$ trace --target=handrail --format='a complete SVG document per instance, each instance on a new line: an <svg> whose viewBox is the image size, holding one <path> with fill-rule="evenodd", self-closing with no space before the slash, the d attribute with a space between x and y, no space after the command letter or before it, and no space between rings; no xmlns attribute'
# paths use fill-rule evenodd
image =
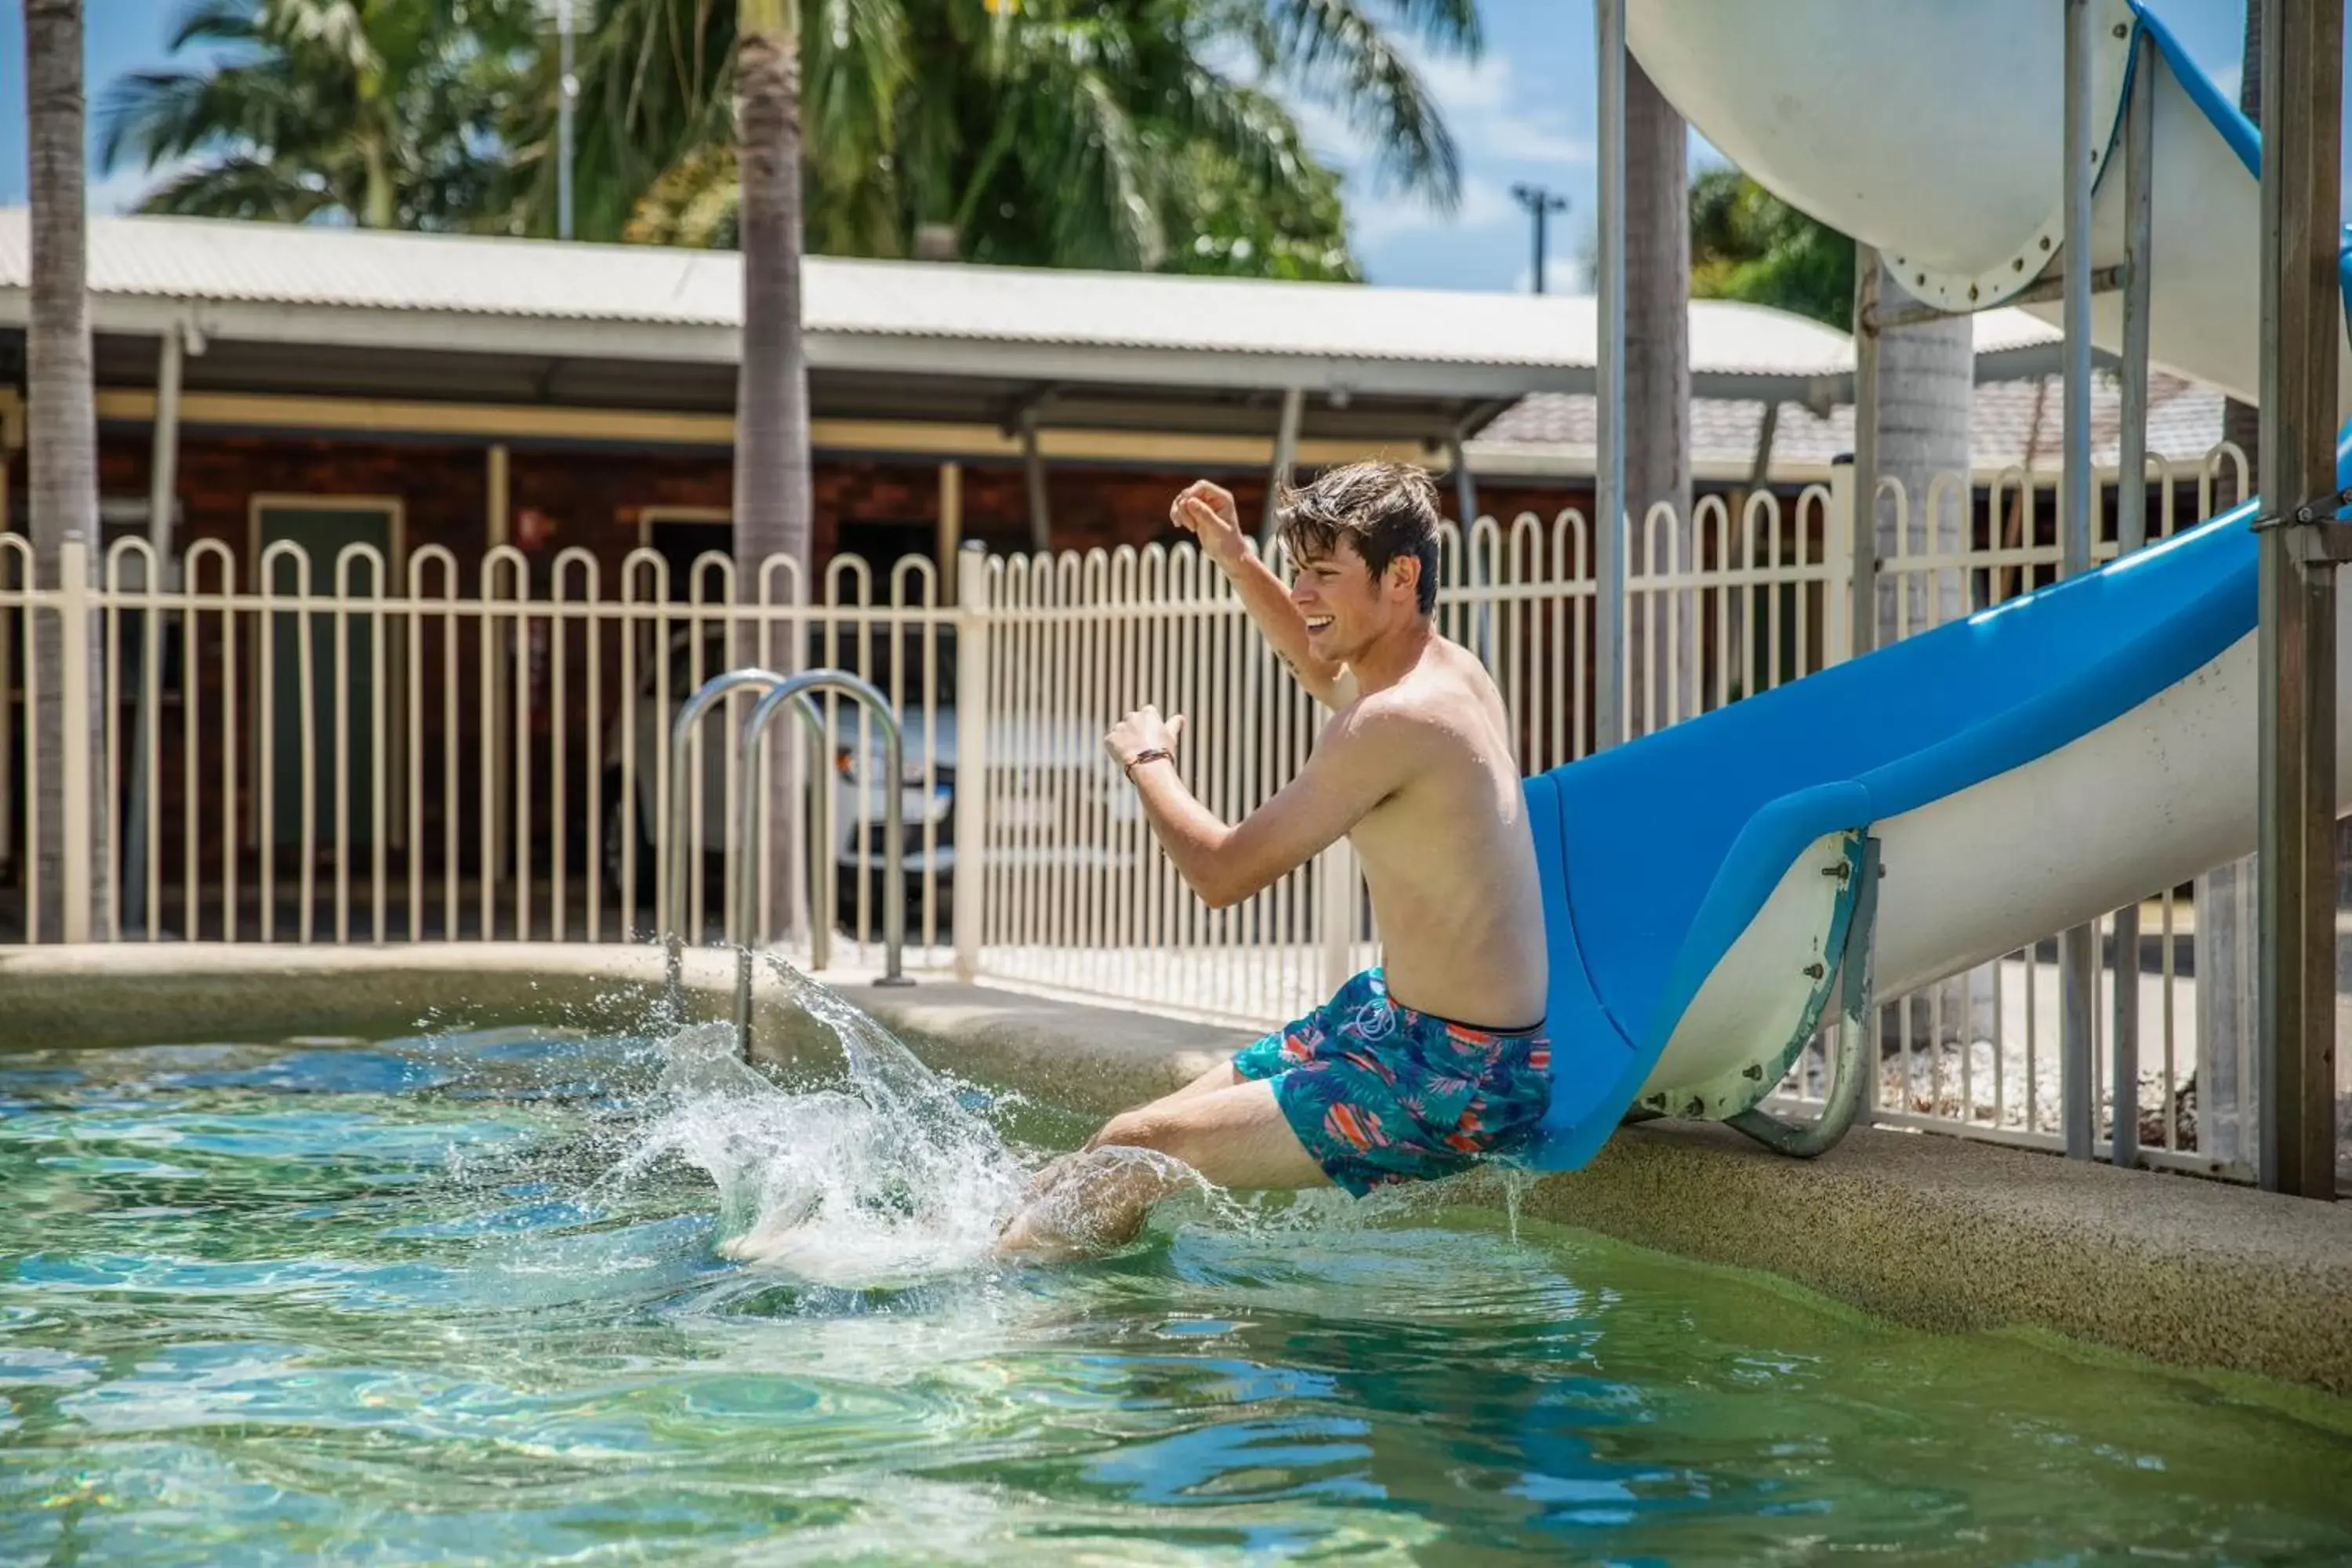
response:
<svg viewBox="0 0 2352 1568"><path fill-rule="evenodd" d="M799 673L772 687L759 700L740 731L739 752L747 769L754 765L767 726L786 703L797 700L809 713L814 710L806 693L817 689L839 690L853 698L882 729L885 749L882 786L885 799L884 904L886 965L878 984L896 986L913 984L902 972L904 907L903 868L903 760L901 731L887 698L870 683L845 670L821 668ZM729 934L738 952L735 1016L740 1048L748 1055L751 1040L751 941L756 912L756 879L748 869L738 880ZM759 840L761 814L755 792L745 790L739 798L740 841L747 850Z"/></svg>
<svg viewBox="0 0 2352 1568"><path fill-rule="evenodd" d="M666 945L666 995L674 1016L682 1002L682 970L690 852L687 844L689 813L687 792L688 751L694 728L714 703L733 691L754 686L768 691L784 684L788 678L775 671L748 667L713 676L690 696L674 721L670 739L671 807L663 839L664 924ZM813 737L822 742L824 719L804 689L796 692L798 708ZM812 966L822 969L826 962L831 932L821 925L812 931ZM818 843L831 845L830 795L820 790ZM756 859L743 868L745 881L756 879ZM747 780L742 798L754 799L757 794ZM729 936L733 935L730 908Z"/></svg>

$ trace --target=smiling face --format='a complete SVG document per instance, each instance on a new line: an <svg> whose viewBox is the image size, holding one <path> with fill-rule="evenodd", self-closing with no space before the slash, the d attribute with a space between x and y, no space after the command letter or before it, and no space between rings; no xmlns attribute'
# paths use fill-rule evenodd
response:
<svg viewBox="0 0 2352 1568"><path fill-rule="evenodd" d="M1433 608L1437 584L1439 517L1434 487L1425 473L1410 464L1373 461L1346 465L1326 471L1310 485L1283 494L1281 538L1296 567L1291 599L1307 624L1310 651L1323 659L1351 665L1372 644L1424 620Z"/></svg>
<svg viewBox="0 0 2352 1568"><path fill-rule="evenodd" d="M1291 587L1291 600L1306 620L1309 649L1319 658L1349 664L1376 639L1422 616L1412 578L1417 567L1392 561L1386 574L1376 576L1350 540L1336 539L1330 552L1299 559Z"/></svg>

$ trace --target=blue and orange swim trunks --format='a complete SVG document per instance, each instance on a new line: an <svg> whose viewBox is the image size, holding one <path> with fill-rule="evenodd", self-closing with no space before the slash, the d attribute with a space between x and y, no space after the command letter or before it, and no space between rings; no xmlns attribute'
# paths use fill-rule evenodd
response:
<svg viewBox="0 0 2352 1568"><path fill-rule="evenodd" d="M1550 1047L1541 1024L1522 1031L1500 1032L1454 1023L1396 1005L1389 996L1381 969L1356 974L1322 1007L1242 1049L1232 1063L1241 1079L1270 1080L1287 1123L1333 1183L1360 1197L1375 1186L1453 1175L1489 1158L1505 1157L1532 1138L1548 1107L1551 1082Z"/></svg>

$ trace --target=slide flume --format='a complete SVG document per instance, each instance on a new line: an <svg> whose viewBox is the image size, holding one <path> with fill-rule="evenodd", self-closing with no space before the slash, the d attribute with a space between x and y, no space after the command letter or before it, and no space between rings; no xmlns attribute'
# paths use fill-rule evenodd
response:
<svg viewBox="0 0 2352 1568"><path fill-rule="evenodd" d="M1636 1102L1664 1114L1727 1120L1766 1096L1817 1025L1835 981L1865 836L1881 846L1872 948L1876 994L1896 996L2252 852L2256 841L2255 502L2108 566L1528 781L1543 879L1558 1084L1536 1163L1554 1170L1584 1164ZM1992 306L2030 281L2059 247L2061 35L2057 10L2035 1L1628 0L1630 47L1676 110L1776 195L1880 247L1916 294L1956 308ZM2102 172L2111 160L2128 93L2155 94L2151 361L2250 398L2256 380L2258 138L2143 7L2105 0L2093 78ZM2093 266L2122 259L2120 163L2095 189ZM2120 347L2120 301L2110 294L2094 306L2093 341ZM2134 80L2134 46L2142 30L2156 41L2157 69ZM2338 637L2340 689L2352 693L2352 626ZM2339 731L2339 780L2352 787L2352 725ZM2352 482L2352 442L2338 444L2339 483Z"/></svg>

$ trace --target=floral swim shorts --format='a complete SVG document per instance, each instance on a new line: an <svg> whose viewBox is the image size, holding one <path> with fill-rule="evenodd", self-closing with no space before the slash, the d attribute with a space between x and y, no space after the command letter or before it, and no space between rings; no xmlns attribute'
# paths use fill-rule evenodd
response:
<svg viewBox="0 0 2352 1568"><path fill-rule="evenodd" d="M1360 1197L1374 1186L1453 1175L1489 1157L1506 1155L1534 1133L1549 1106L1551 1049L1541 1025L1507 1034L1456 1024L1396 1005L1389 998L1382 972L1375 967L1349 980L1325 1006L1242 1049L1232 1063L1241 1079L1270 1080L1287 1123L1332 1182Z"/></svg>

